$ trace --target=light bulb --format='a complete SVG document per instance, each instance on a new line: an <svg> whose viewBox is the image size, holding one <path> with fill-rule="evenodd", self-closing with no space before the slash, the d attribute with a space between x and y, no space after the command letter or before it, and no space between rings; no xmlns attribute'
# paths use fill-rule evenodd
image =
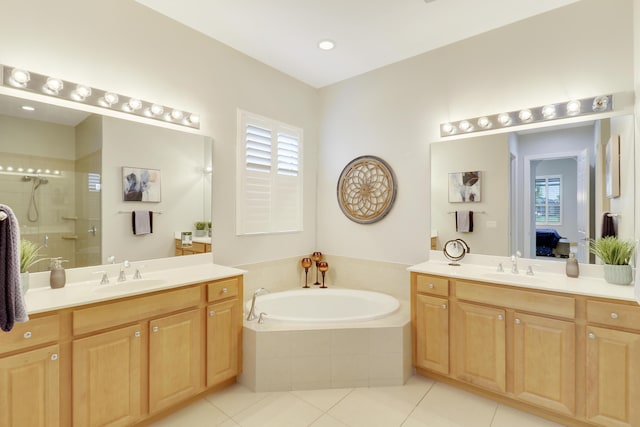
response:
<svg viewBox="0 0 640 427"><path fill-rule="evenodd" d="M325 51L334 49L336 44L335 43L335 42L329 39L325 39L318 42L318 48Z"/></svg>
<svg viewBox="0 0 640 427"><path fill-rule="evenodd" d="M510 125L512 121L511 116L507 113L502 113L498 115L498 121L501 125L506 126Z"/></svg>
<svg viewBox="0 0 640 427"><path fill-rule="evenodd" d="M566 110L568 115L575 115L581 112L581 106L580 101L576 100L572 100L568 102L566 106Z"/></svg>
<svg viewBox="0 0 640 427"><path fill-rule="evenodd" d="M83 85L79 84L75 87L77 88L72 92L71 97L76 100L79 101L83 101L92 94L92 90L90 87Z"/></svg>
<svg viewBox="0 0 640 427"><path fill-rule="evenodd" d="M50 94L56 95L60 92L59 91L63 89L64 85L62 80L55 78L49 77L46 82L44 86L44 91Z"/></svg>
<svg viewBox="0 0 640 427"><path fill-rule="evenodd" d="M450 123L446 123L442 125L442 131L447 134L453 134L455 130L454 126Z"/></svg>
<svg viewBox="0 0 640 427"><path fill-rule="evenodd" d="M592 106L592 111L596 112L600 112L605 111L608 109L609 99L607 96L599 96L594 99Z"/></svg>
<svg viewBox="0 0 640 427"><path fill-rule="evenodd" d="M491 121L486 117L482 117L477 120L477 122L478 126L485 129L491 127Z"/></svg>
<svg viewBox="0 0 640 427"><path fill-rule="evenodd" d="M458 126L462 131L467 132L471 131L473 128L472 124L468 121L466 120L462 120L458 125Z"/></svg>
<svg viewBox="0 0 640 427"><path fill-rule="evenodd" d="M14 68L11 73L10 80L11 84L14 86L23 88L27 86L27 84L30 80L30 75L28 71Z"/></svg>
<svg viewBox="0 0 640 427"><path fill-rule="evenodd" d="M199 115L195 114L190 114L188 121L192 124L197 124L200 122L200 118Z"/></svg>
<svg viewBox="0 0 640 427"><path fill-rule="evenodd" d="M162 115L164 111L164 107L160 105L156 104L152 104L150 108L150 111L152 115L157 116Z"/></svg>
<svg viewBox="0 0 640 427"><path fill-rule="evenodd" d="M119 101L119 98L117 94L110 92L106 92L103 98L107 105L111 106L115 104Z"/></svg>
<svg viewBox="0 0 640 427"><path fill-rule="evenodd" d="M551 119L555 117L556 115L556 109L555 105L547 105L542 108L542 115L544 119Z"/></svg>
<svg viewBox="0 0 640 427"><path fill-rule="evenodd" d="M184 116L184 114L182 111L178 110L173 110L170 115L171 115L171 118L175 120L182 120Z"/></svg>
<svg viewBox="0 0 640 427"><path fill-rule="evenodd" d="M133 111L139 110L142 106L142 104L141 100L135 98L131 98L128 103L129 108Z"/></svg>
<svg viewBox="0 0 640 427"><path fill-rule="evenodd" d="M523 122L527 122L531 120L533 116L531 110L527 109L524 109L520 111L518 115L519 119Z"/></svg>

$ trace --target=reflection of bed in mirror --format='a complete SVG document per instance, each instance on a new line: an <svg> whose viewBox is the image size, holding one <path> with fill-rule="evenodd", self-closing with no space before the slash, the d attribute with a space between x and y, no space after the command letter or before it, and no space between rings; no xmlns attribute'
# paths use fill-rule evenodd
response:
<svg viewBox="0 0 640 427"><path fill-rule="evenodd" d="M543 228L544 229L536 229L536 256L549 257L568 258L570 249L570 244L568 240L560 235L555 229Z"/></svg>

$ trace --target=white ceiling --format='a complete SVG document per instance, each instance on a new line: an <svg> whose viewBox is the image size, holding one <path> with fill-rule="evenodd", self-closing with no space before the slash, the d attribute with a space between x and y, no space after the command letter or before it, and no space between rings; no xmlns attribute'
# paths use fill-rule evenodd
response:
<svg viewBox="0 0 640 427"><path fill-rule="evenodd" d="M508 24L575 2L580 0L326 0L136 0L136 1L312 86L319 88ZM317 48L318 41L327 38L336 41L336 48L331 51L322 51Z"/></svg>

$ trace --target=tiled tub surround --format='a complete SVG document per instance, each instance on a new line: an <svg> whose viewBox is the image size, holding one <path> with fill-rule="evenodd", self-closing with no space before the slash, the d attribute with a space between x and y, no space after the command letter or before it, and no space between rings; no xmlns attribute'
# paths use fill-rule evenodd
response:
<svg viewBox="0 0 640 427"><path fill-rule="evenodd" d="M243 336L243 372L238 381L256 392L352 387L403 385L412 374L409 311L409 302L401 301L400 309L386 318L363 322L341 323L291 323L266 320L263 324L245 321Z"/></svg>

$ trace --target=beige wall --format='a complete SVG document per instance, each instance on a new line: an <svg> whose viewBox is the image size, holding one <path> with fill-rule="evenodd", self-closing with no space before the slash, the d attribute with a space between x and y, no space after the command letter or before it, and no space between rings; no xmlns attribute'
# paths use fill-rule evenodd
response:
<svg viewBox="0 0 640 427"><path fill-rule="evenodd" d="M14 3L0 15L0 50L3 64L12 65L82 83L201 114L202 133L214 139L213 189L214 255L217 263L236 264L283 258L311 251L315 237L315 188L318 123L318 96L316 90L197 32L187 28L130 0L95 1L75 0L44 1L28 0ZM305 164L304 233L235 237L235 175L236 111L237 107L304 128Z"/></svg>
<svg viewBox="0 0 640 427"><path fill-rule="evenodd" d="M429 156L429 143L439 140L439 123L600 94L632 91L634 87L632 0L603 1L584 0L579 2L368 73L320 90L322 112L318 183L318 248L328 253L384 261L411 263L423 261L428 255L431 220ZM366 154L376 155L385 159L394 169L398 178L398 195L395 206L385 219L373 225L362 225L351 222L341 212L336 201L336 184L342 168L354 158ZM607 30L593 30L605 26Z"/></svg>
<svg viewBox="0 0 640 427"><path fill-rule="evenodd" d="M431 144L431 229L437 232L437 249L442 250L445 243L449 240L460 238L467 242L472 252L488 255L507 255L509 250L509 180L504 178L509 176L509 152L506 134L477 137L476 138L442 142ZM449 203L448 176L450 172L480 171L480 202L468 203ZM474 210L474 228L472 233L460 233L455 230L455 214L450 213L459 210Z"/></svg>

